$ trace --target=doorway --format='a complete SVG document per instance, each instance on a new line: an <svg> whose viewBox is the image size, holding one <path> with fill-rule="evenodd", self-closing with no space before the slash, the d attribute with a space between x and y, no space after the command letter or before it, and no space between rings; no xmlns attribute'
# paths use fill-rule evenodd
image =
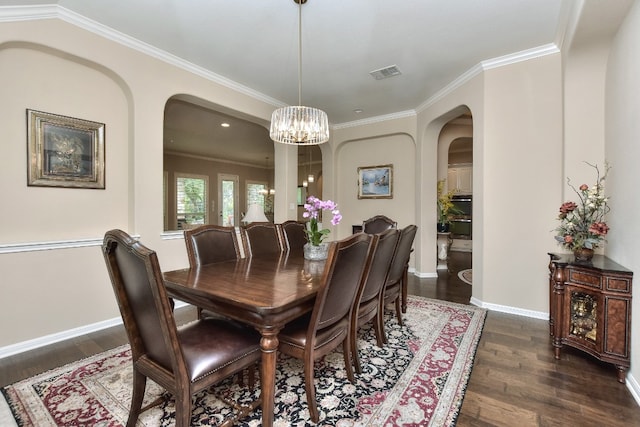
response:
<svg viewBox="0 0 640 427"><path fill-rule="evenodd" d="M218 174L218 181L219 185L218 192L218 224L224 226L234 226L239 223L239 211L238 207L239 203L239 178L237 175L223 174Z"/></svg>

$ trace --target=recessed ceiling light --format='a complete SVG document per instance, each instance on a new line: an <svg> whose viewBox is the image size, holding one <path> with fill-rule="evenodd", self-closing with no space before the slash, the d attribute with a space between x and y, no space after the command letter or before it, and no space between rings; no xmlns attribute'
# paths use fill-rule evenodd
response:
<svg viewBox="0 0 640 427"><path fill-rule="evenodd" d="M226 123L221 123L221 126L226 128L230 127L230 124L225 122Z"/></svg>

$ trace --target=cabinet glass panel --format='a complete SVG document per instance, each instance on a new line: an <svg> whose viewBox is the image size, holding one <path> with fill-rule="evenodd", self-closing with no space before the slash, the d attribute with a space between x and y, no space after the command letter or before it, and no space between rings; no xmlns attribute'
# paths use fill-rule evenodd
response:
<svg viewBox="0 0 640 427"><path fill-rule="evenodd" d="M570 334L589 341L595 343L597 338L597 300L591 295L581 292L571 292L570 307Z"/></svg>

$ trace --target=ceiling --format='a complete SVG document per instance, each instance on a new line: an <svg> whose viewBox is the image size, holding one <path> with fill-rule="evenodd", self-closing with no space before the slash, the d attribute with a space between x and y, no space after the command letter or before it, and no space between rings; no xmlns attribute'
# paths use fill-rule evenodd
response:
<svg viewBox="0 0 640 427"><path fill-rule="evenodd" d="M566 9L571 0L402 0L309 0L302 7L302 104L326 110L332 126L380 117L414 112L449 85L482 62L555 43L564 31ZM215 80L277 106L298 105L298 6L294 0L84 0L0 0L0 5L30 5L57 4L66 20L81 22L84 27L114 36L128 44L154 54L170 54L178 62L202 68ZM259 138L258 144L272 146L264 127L239 128L241 121L223 129L214 123L233 117L219 117L203 108L178 102L170 107L176 116L167 114L167 149L179 150L182 143L196 153L199 140L223 140L219 147L238 147L238 139ZM369 72L394 65L402 74L381 80L374 79ZM200 143L200 153L209 150ZM243 150L248 161L251 150ZM265 159L260 152L253 157Z"/></svg>

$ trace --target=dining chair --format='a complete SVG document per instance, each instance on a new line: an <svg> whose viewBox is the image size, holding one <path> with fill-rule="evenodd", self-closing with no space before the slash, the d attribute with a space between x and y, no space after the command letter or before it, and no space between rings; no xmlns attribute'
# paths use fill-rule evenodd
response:
<svg viewBox="0 0 640 427"><path fill-rule="evenodd" d="M400 325L403 325L401 306L401 301L402 289L406 282L408 265L413 243L417 230L417 226L413 225L409 225L402 229L400 235L399 240L391 264L388 276L384 288L379 309L383 316L385 306L390 303L395 303L396 316ZM381 322L382 337L387 344L386 334L384 330L384 322Z"/></svg>
<svg viewBox="0 0 640 427"><path fill-rule="evenodd" d="M373 324L378 347L384 347L384 342L382 328L382 324L384 320L384 312L379 309L381 300L383 296L383 289L388 277L392 260L400 237L400 230L393 228L378 234L378 239L374 249L370 268L367 276L360 287L356 298L357 304L351 320L351 331L350 340L351 352L354 362L355 370L358 374L362 372L357 344L358 329L373 319Z"/></svg>
<svg viewBox="0 0 640 427"><path fill-rule="evenodd" d="M241 258L240 249L235 227L230 227L214 225L203 225L196 228L184 230L184 237L189 264L192 268L211 263L233 260ZM203 317L203 309L197 306L197 315L199 319ZM204 315L211 317L217 317L216 313L206 311Z"/></svg>
<svg viewBox="0 0 640 427"><path fill-rule="evenodd" d="M330 352L342 344L346 371L349 380L354 384L354 377L350 354L350 323L357 291L370 266L372 249L378 236L359 233L339 241L330 243L329 253L324 268L321 285L318 290L312 311L286 325L278 335L280 352L303 360L306 395L311 419L317 423L319 418L315 395L314 376L314 361Z"/></svg>
<svg viewBox="0 0 640 427"><path fill-rule="evenodd" d="M303 247L307 242L307 236L306 231L307 223L293 220L290 220L280 224L280 229L282 233L282 241L285 247L285 250L290 253L303 253Z"/></svg>
<svg viewBox="0 0 640 427"><path fill-rule="evenodd" d="M147 377L171 393L175 397L176 427L189 427L191 419L193 395L258 362L261 358L260 335L251 328L219 319L202 319L177 327L171 306L163 282L162 274L156 253L143 245L121 230L110 230L105 234L102 249L113 288L131 348L133 367L133 392L127 426L133 427L136 423L140 413L162 402L157 400L142 408ZM259 399L249 405L235 406L238 411L229 421L234 422L248 414L259 405Z"/></svg>
<svg viewBox="0 0 640 427"><path fill-rule="evenodd" d="M391 228L397 228L397 223L391 219L386 216L382 215L377 215L375 216L363 221L362 230L365 233L372 234L376 234L380 233L385 230Z"/></svg>
<svg viewBox="0 0 640 427"><path fill-rule="evenodd" d="M280 233L276 224L265 222L259 222L257 223L250 223L241 229L245 253L246 257L252 257L268 255L275 255L283 253L283 248Z"/></svg>
<svg viewBox="0 0 640 427"><path fill-rule="evenodd" d="M217 262L239 259L241 256L239 243L235 227L231 227L214 225L203 225L196 228L185 230L184 236L190 268L206 264Z"/></svg>

